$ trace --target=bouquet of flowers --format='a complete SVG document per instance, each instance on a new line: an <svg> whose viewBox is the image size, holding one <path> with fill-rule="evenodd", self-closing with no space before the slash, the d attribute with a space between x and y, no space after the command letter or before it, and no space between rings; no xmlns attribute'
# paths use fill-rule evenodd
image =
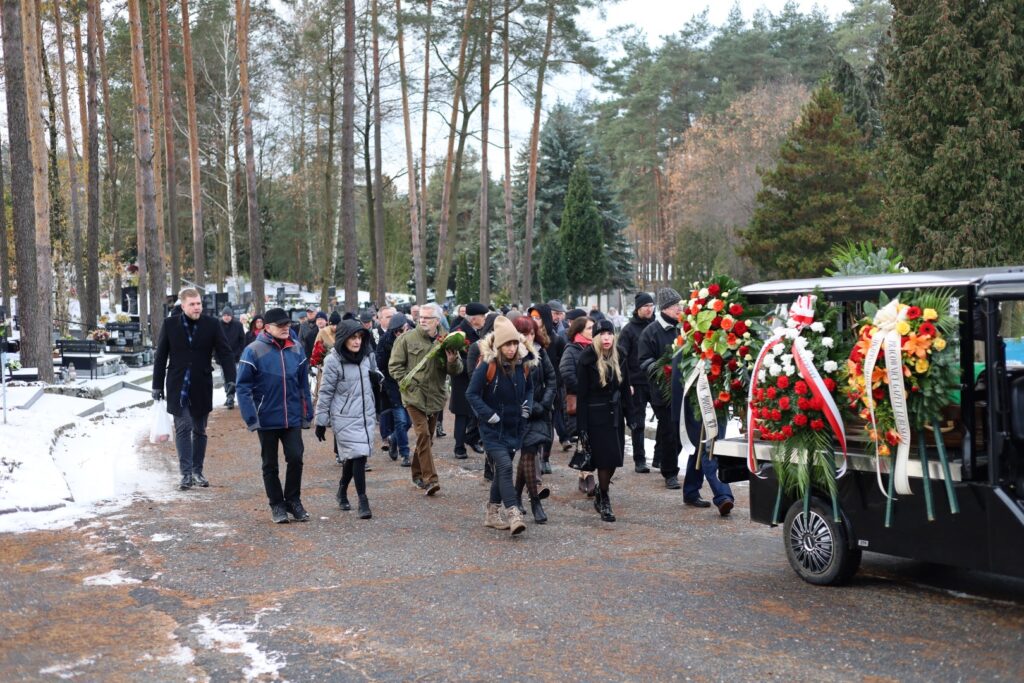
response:
<svg viewBox="0 0 1024 683"><path fill-rule="evenodd" d="M959 388L960 365L956 346L949 343L956 333L958 322L948 311L952 293L939 291L913 291L891 300L882 293L878 306L869 303L865 307L866 316L860 323L857 340L846 363L846 380L844 389L848 405L863 421L869 438L875 445L875 461L879 485L887 497L887 527L891 520L891 503L894 491L905 496L911 493L907 471L910 449L911 427L921 430L930 427L934 432L951 508L956 513L958 508L950 477L944 445L936 423L943 408L951 402L949 396ZM929 519L934 519L928 476L927 454L922 433L919 443ZM882 458L891 458L894 448L897 454L887 467L891 473L888 490L882 486Z"/></svg>
<svg viewBox="0 0 1024 683"><path fill-rule="evenodd" d="M756 461L753 445L755 437L772 443L772 462L779 484L779 497L776 504L776 519L783 491L803 497L807 506L812 487L828 491L832 498L834 515L838 516L836 479L844 473L846 447L845 430L835 398L838 388L837 377L846 354L842 347L838 323L839 311L816 295L803 295L792 305L784 325L775 328L755 362L754 379L748 398L748 469L756 473ZM835 461L835 441L840 446L841 452L838 468Z"/></svg>
<svg viewBox="0 0 1024 683"><path fill-rule="evenodd" d="M117 323L123 324L131 322L131 318L129 314L125 313L119 313L114 317Z"/></svg>
<svg viewBox="0 0 1024 683"><path fill-rule="evenodd" d="M104 343L108 342L111 337L111 335L109 331L105 329L97 329L90 332L87 338L91 340Z"/></svg>
<svg viewBox="0 0 1024 683"><path fill-rule="evenodd" d="M443 366L447 363L446 351L465 351L470 343L463 332L457 330L446 335L442 335L437 338L428 352L399 383L400 390L405 393L411 385L414 378L433 358Z"/></svg>
<svg viewBox="0 0 1024 683"><path fill-rule="evenodd" d="M681 307L679 316L681 332L659 362L652 369L652 379L665 396L671 395L671 375L673 362L678 355L679 370L686 379L684 392L701 412L707 438L716 438L718 431L715 413L745 400L754 361L760 342L753 329L756 323L746 317L748 307L737 282L726 276L719 276L705 283L694 283L689 298ZM689 394L695 382L698 391Z"/></svg>

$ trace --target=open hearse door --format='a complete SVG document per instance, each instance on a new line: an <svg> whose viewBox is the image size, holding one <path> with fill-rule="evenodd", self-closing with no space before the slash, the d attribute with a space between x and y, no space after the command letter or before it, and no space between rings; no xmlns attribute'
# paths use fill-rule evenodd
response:
<svg viewBox="0 0 1024 683"><path fill-rule="evenodd" d="M854 393L835 400L845 428L845 472L834 478L834 490L810 482L804 495L794 493L788 474L780 488L779 477L794 459L780 460L772 431L758 429L756 403L753 422L738 414L756 438L719 439L712 446L724 473L758 471L749 475L751 519L768 525L782 524L785 553L797 574L813 584L845 583L857 571L863 550L1024 578L1024 266L763 282L740 289L750 303L774 307L784 324L788 307L800 296L813 293L839 311L836 327L853 350L846 368L835 373L839 384L867 368L871 385L862 403L857 403L856 383L849 383ZM948 347L953 351L942 356L959 372L959 386L944 392L940 414L910 430L905 405L921 398L912 394L929 389L914 375ZM866 326L864 321L897 313L895 299L915 300L945 302L936 322L947 321L949 334L916 325L903 325L908 307L903 303L889 328ZM903 350L888 358L902 358L900 370L889 374L885 351L896 339ZM833 436L829 455L841 471L840 438ZM874 342L876 359L863 359L863 350L887 329L891 336ZM762 368L760 382L773 380ZM886 419L894 427L881 433ZM910 316L922 315L910 305Z"/></svg>

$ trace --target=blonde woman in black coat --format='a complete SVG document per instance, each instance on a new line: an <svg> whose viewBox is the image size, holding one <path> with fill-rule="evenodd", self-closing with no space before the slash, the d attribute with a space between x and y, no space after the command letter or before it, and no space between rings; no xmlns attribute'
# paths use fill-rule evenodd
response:
<svg viewBox="0 0 1024 683"><path fill-rule="evenodd" d="M616 518L612 512L608 488L615 470L623 465L625 436L632 423L629 380L618 354L613 325L609 320L602 320L594 325L593 345L584 350L579 359L577 378L577 429L581 444L589 448L599 478L594 504L603 521L614 522Z"/></svg>

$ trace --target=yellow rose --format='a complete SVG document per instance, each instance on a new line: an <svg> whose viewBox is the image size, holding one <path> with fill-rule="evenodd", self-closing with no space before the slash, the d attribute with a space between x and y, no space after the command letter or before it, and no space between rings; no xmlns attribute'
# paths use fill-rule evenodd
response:
<svg viewBox="0 0 1024 683"><path fill-rule="evenodd" d="M897 330L898 334L902 336L906 336L910 331L910 324L905 321L900 321L897 325Z"/></svg>
<svg viewBox="0 0 1024 683"><path fill-rule="evenodd" d="M928 321L932 321L938 319L938 314L936 310L931 308L925 308L922 314L923 320Z"/></svg>
<svg viewBox="0 0 1024 683"><path fill-rule="evenodd" d="M944 350L946 347L946 342L943 338L938 338L933 341L932 345L935 350L940 351Z"/></svg>
<svg viewBox="0 0 1024 683"><path fill-rule="evenodd" d="M918 359L915 364L915 369L917 373L922 374L926 372L929 367L929 363L927 359Z"/></svg>

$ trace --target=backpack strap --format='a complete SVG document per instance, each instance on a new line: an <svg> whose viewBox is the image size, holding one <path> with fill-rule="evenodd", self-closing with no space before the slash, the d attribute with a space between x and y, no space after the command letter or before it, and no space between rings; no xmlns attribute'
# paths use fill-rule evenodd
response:
<svg viewBox="0 0 1024 683"><path fill-rule="evenodd" d="M493 382L497 371L497 361L490 361L486 373L486 381L488 385ZM524 377L528 379L530 372L530 366L524 364L523 368L524 370Z"/></svg>

